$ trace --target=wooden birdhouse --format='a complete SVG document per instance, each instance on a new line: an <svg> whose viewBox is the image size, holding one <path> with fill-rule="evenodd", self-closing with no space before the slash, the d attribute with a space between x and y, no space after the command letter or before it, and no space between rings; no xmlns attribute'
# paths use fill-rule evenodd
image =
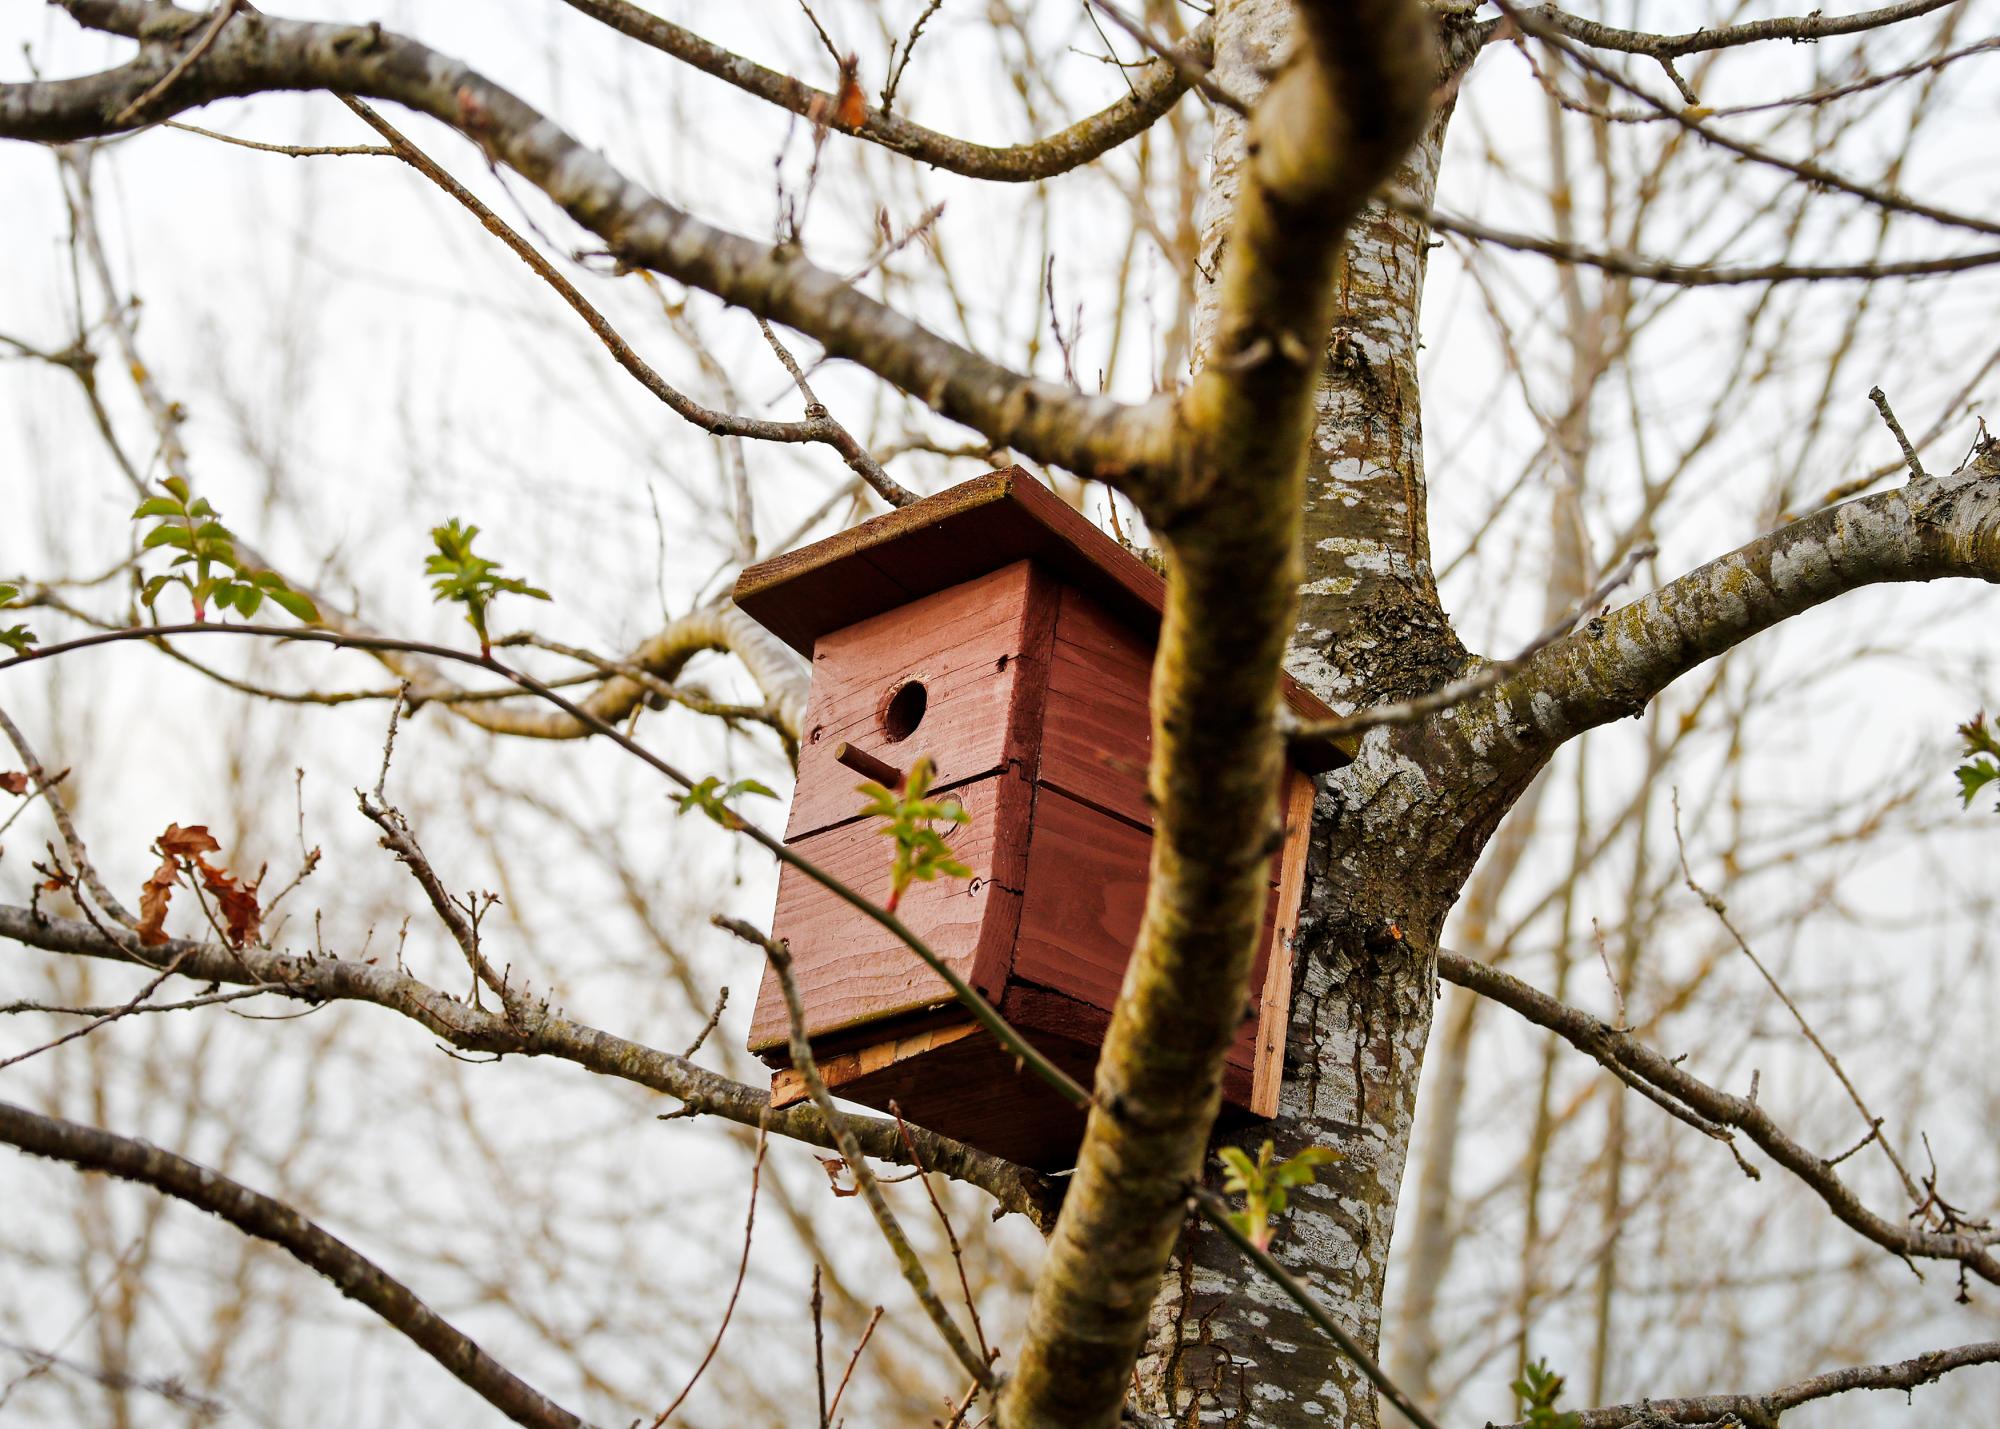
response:
<svg viewBox="0 0 2000 1429"><path fill-rule="evenodd" d="M734 597L745 611L812 661L811 690L786 844L869 898L887 899L893 850L856 788L865 777L889 784L922 755L935 761L934 795L958 799L970 819L943 832L972 877L911 885L898 914L1038 1048L1087 1086L1139 925L1148 879L1152 821L1146 788L1150 670L1166 585L1158 574L1017 467L973 480L742 572ZM893 1099L908 1120L1026 1164L1050 1170L1073 1164L1083 1118L978 1028L938 976L890 934L803 874L782 869L772 932L788 943L817 1065L837 1096L885 1110ZM1310 774L1345 759L1331 750L1284 775L1284 845L1270 867L1271 896L1250 995L1225 1074L1225 1103L1252 1116L1275 1114L1290 996L1289 942L1300 900L1312 801ZM789 1065L787 1017L777 979L766 969L752 1025L749 1048L774 1066L773 1104L789 1105L807 1094ZM1288 678L1284 697L1306 719L1331 717L1325 706Z"/></svg>

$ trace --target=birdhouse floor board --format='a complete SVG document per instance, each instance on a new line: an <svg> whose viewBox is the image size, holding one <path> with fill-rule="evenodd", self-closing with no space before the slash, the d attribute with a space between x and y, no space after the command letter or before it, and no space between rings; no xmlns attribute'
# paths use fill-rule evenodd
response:
<svg viewBox="0 0 2000 1429"><path fill-rule="evenodd" d="M1085 1118L1030 1071L1016 1067L1013 1056L961 1013L946 1022L932 1019L881 1041L815 1058L824 1083L837 1097L888 1112L892 1103L911 1122L1044 1171L1073 1166ZM1110 1014L1047 989L1011 985L1001 1007L1002 1015L1043 1053L1082 1085L1090 1086ZM1233 1062L1224 1071L1224 1102L1237 1118L1252 1099L1251 1069ZM787 1066L773 1074L771 1101L779 1109L808 1098L804 1079Z"/></svg>
<svg viewBox="0 0 2000 1429"><path fill-rule="evenodd" d="M1027 1069L1017 1068L1014 1057L975 1024L968 1022L819 1062L822 1077L837 1097L888 1112L892 1103L907 1121L1036 1169L1055 1170L1071 1167L1083 1132L1084 1116ZM1087 1086L1096 1060L1097 1047L1052 1037L1035 1039L1041 1052ZM774 1074L771 1101L780 1108L807 1096L802 1078L789 1069Z"/></svg>

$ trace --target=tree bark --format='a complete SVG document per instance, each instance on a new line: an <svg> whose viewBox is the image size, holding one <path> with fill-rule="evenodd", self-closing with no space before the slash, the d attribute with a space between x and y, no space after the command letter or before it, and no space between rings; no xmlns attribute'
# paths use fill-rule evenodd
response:
<svg viewBox="0 0 2000 1429"><path fill-rule="evenodd" d="M1222 1140L1274 1140L1281 1155L1322 1144L1342 1157L1294 1197L1273 1251L1370 1347L1377 1341L1387 1253L1432 1009L1436 937L1484 838L1504 807L1462 808L1403 750L1401 735L1375 730L1353 765L1324 781L1317 803L1279 1118ZM1374 204L1355 223L1340 255L1337 311L1323 342L1307 458L1302 599L1287 648L1287 668L1337 708L1352 709L1429 690L1459 672L1468 659L1439 603L1429 555L1417 374L1418 324L1429 228ZM1139 1369L1142 1408L1171 1423L1376 1425L1375 1395L1341 1354L1275 1289L1259 1282L1222 1235L1190 1225L1156 1300ZM1218 77L1247 98L1284 62L1288 6L1281 0L1237 0L1216 13ZM1218 124L1202 238L1196 352L1207 358L1214 338L1213 287L1245 152L1244 121L1227 117ZM1450 110L1443 105L1390 183L1426 203L1433 194Z"/></svg>

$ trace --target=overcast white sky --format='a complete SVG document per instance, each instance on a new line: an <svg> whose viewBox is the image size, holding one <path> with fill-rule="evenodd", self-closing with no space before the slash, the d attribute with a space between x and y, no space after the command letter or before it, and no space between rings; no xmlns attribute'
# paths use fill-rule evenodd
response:
<svg viewBox="0 0 2000 1429"><path fill-rule="evenodd" d="M118 280L143 299L141 338L158 379L189 408L186 436L202 489L270 554L402 635L463 640L452 613L431 607L420 570L428 526L453 514L485 528L488 551L557 595L535 621L550 636L620 651L709 589L728 552L716 450L623 376L551 294L419 177L384 159L286 160L161 130L115 146L98 163L100 200ZM737 992L711 1053L740 1046L757 967L700 926L716 905L759 919L770 909L771 871L709 830L676 824L662 796L606 751L489 742L429 713L404 734L397 772L434 855L470 886L508 885L508 926L526 962L581 1016L678 1049L703 1017L648 964L602 870L577 871L547 830L484 783L531 788L613 830L671 907L712 988L727 979ZM151 831L234 815L216 782L233 760L260 772L270 799L236 830L246 863L292 856L291 769L303 767L311 838L331 855L315 890L351 946L386 906L411 904L352 811L352 787L372 782L384 712L376 703L300 713L255 705L135 649L5 680L0 699L75 775L81 813L114 885L137 888ZM502 1134L547 1151L534 1192L597 1208L629 1195L717 1196L719 1231L652 1224L627 1254L648 1276L713 1290L733 1257L744 1158L736 1141L645 1121L653 1106L541 1068L463 1069L379 1019L322 1113L351 1130L356 1162L396 1149L386 1170L329 1158L328 1209L350 1194L421 1207L420 1238L455 1184L423 1118L396 1114L410 1088L464 1083ZM312 15L381 21L474 62L674 201L747 233L772 233L780 174L796 193L810 155L803 125L594 26L553 0L319 0ZM1758 649L1774 681L1795 686L1750 786L1765 819L1811 826L1833 802L1931 762L1948 798L1948 731L1991 692L1993 605L1963 590L1864 593ZM1991 278L1886 289L1837 378L1824 432L1807 437L1847 293L1801 301L1785 369L1717 441L1662 524L1660 574L1675 573L1768 525L1771 490L1795 460L1817 492L1895 454L1864 393L1881 382L1911 428L1926 426L1995 341ZM1130 165L1055 181L1047 214L1014 192L923 172L837 139L828 148L806 235L813 256L839 269L870 253L878 201L899 229L941 199L958 300L918 261L892 263L896 302L1014 362L1042 328L1041 254L1053 251L1062 304L1083 304L1080 371L1102 365ZM68 375L28 362L0 363L0 576L101 572L126 554L132 492L108 461ZM1438 563L1461 551L1541 438L1497 360L1484 297L1444 248L1426 307L1426 409ZM1608 410L1599 537L1636 508L1643 467L1699 423L1749 291L1681 298L1658 323L1642 390L1650 447ZM1462 99L1441 205L1541 231L1545 120L1517 56L1484 59ZM37 148L0 145L0 333L53 347L66 342L75 302L54 160ZM982 7L947 0L901 90L906 113L954 134L1005 142L1057 126L1064 116L1044 94L1030 117L1008 87ZM381 1346L323 1355L307 1332L284 1348L283 1375L323 1396L306 1402L263 1381L238 1403L247 1418L283 1405L287 1422L419 1423L464 1412L457 1388ZM1538 623L1539 499L1445 582L1470 643L1507 651ZM1996 211L1990 144L1999 104L1988 67L1958 75L1906 186L1977 211ZM1849 871L1845 893L1873 916L1814 953L1828 981L1913 956L1896 931L1948 881L1932 852ZM653 6L776 68L828 84L831 65L792 0ZM0 9L0 75L79 73L124 53L47 6ZM329 97L271 95L186 116L197 123L276 142L352 143L371 136ZM669 378L719 400L649 290L569 264L568 271ZM1068 5L1053 0L1029 27L1071 116L1112 99L1122 83ZM758 530L768 546L847 476L829 451L753 451ZM698 296L687 301L747 410L795 416L798 402L747 321ZM499 210L567 250L583 239L519 180L502 184L457 138L414 118L408 130ZM697 770L749 772L784 790L784 765L769 748L663 715L651 733ZM918 419L877 385L838 367L818 377L822 397L873 441L894 441ZM1699 257L1741 214L1700 187L1662 213L1642 248ZM1507 265L1492 294L1536 355L1548 340L1547 269L1526 258ZM1983 1083L1958 1099L1933 1087L1938 1149L1991 1169ZM819 6L831 31L874 64L918 4ZM1784 47L1719 71L1709 103L1793 87L1815 57ZM275 683L382 684L356 657L262 652L249 667ZM0 1201L32 1202L52 1237L68 1204L51 1168L0 1163ZM775 1233L751 1294L779 1322L801 1295L796 1256ZM541 1267L565 1313L648 1313L645 1301ZM0 1303L13 1333L55 1338L82 1312L52 1275L36 1283L63 1309ZM291 1056L294 1032L281 1022L203 1052L238 1069ZM687 1345L646 1346L647 1325L626 1325L605 1353L620 1365L685 1366ZM1858 630L1886 649L1856 673L1819 678L1820 652ZM1841 154L1867 173L1900 133L1892 103ZM105 394L135 455L147 455L147 426L125 383L106 370ZM525 1334L515 1345L552 1391L574 1390L583 1373ZM24 899L35 843L15 833L0 864L0 897ZM880 1278L887 1262L850 1215L843 1251L857 1280ZM1948 1337L1971 1339L1983 1308L1956 1315L1934 1285L1920 1293ZM1607 735L1599 778L1611 788L1638 748L1634 729ZM1866 1015L1906 1016L1938 983L1884 988ZM518 1334L464 1279L472 1321L504 1347ZM455 983L440 940L414 931L411 965ZM1870 239L1866 214L1826 229L1820 259ZM1984 977L1968 984L1958 1032L2000 1009ZM547 844L549 859L503 875L494 843ZM133 1091L119 1129L174 1136ZM1972 436L1964 418L1929 456L1949 469ZM926 490L972 472L917 464L902 474ZM0 997L42 988L0 958ZM1913 228L1897 251L1940 252L1946 236ZM773 1172L806 1184L821 1173L799 1151ZM50 1058L0 1078L53 1086ZM1855 1407L1810 1424L1896 1423ZM1113 387L1144 392L1144 364L1123 362ZM1164 313L1169 274L1134 279ZM1991 33L1994 8L1980 5L1963 34ZM1559 376L1537 355L1530 369L1549 397ZM305 1295L300 1313L315 1325L335 1310ZM1991 863L1991 835L1957 853ZM1789 1063L1759 1053L1769 1087ZM310 1075L272 1072L290 1095ZM1758 256L1755 230L1730 253ZM584 1214L577 1240L606 1232Z"/></svg>

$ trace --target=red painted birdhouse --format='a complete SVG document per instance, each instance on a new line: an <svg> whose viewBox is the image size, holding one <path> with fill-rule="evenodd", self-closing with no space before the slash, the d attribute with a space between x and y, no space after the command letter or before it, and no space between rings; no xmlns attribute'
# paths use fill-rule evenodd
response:
<svg viewBox="0 0 2000 1429"><path fill-rule="evenodd" d="M897 910L905 922L1050 1058L1087 1086L1139 925L1148 876L1152 824L1146 789L1150 669L1166 585L1157 574L1018 467L981 477L742 572L734 596L745 611L812 661L810 699L786 844L877 903L889 896L893 849L856 789L864 777L890 783L923 755L935 762L933 797L955 797L970 819L939 829L972 877L912 884ZM893 1099L908 1120L1044 1170L1072 1165L1083 1119L972 1021L941 979L888 932L803 874L782 869L772 932L788 943L817 1064L836 1095L885 1110ZM1306 769L1289 767L1280 797L1286 827L1250 994L1224 1077L1227 1104L1266 1117L1276 1111L1292 973L1289 943L1300 901L1313 790ZM787 1017L777 979L766 969L748 1045L774 1067L773 1103L785 1106L806 1094L789 1065ZM1288 679L1284 697L1309 720L1332 712ZM1345 761L1329 749L1312 769Z"/></svg>

